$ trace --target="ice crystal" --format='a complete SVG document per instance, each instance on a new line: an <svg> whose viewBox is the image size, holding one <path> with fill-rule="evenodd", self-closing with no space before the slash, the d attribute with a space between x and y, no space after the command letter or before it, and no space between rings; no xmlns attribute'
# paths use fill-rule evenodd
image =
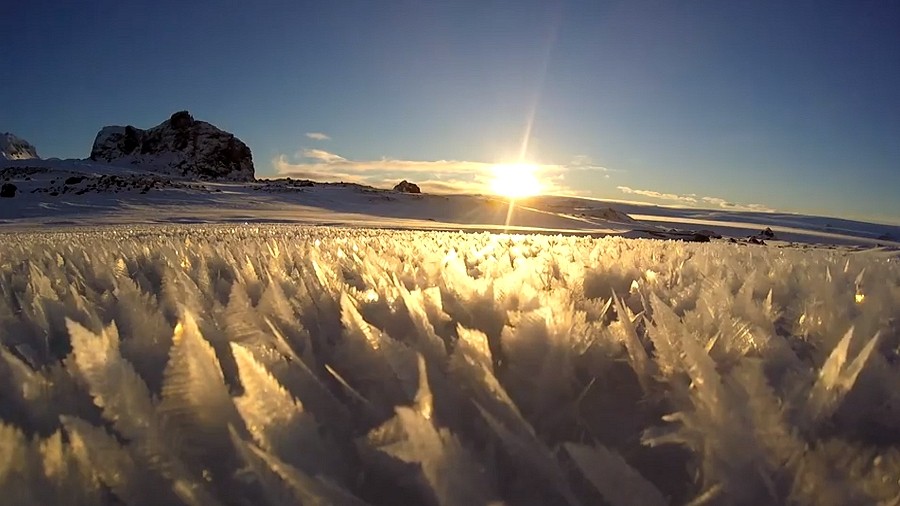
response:
<svg viewBox="0 0 900 506"><path fill-rule="evenodd" d="M0 249L0 492L3 504L430 504L898 504L900 493L900 264L892 252L754 247L727 243L693 244L614 238L478 234L277 226L181 226L7 235Z"/></svg>

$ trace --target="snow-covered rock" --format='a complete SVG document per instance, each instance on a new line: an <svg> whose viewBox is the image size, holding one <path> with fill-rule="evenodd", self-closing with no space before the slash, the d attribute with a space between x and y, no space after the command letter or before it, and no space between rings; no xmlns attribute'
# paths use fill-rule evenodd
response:
<svg viewBox="0 0 900 506"><path fill-rule="evenodd" d="M10 133L0 134L0 158L10 160L34 159L39 158L35 147L28 142Z"/></svg>
<svg viewBox="0 0 900 506"><path fill-rule="evenodd" d="M158 126L145 130L130 126L109 126L102 128L97 135L92 148L90 160L137 165L156 172L188 178L242 181L254 180L254 169L251 152L248 146L232 134L224 131L207 122L195 120L186 110L176 113Z"/></svg>

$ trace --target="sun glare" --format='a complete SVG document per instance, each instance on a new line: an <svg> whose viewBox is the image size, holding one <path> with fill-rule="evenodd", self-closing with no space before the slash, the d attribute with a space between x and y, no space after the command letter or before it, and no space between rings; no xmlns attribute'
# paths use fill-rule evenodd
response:
<svg viewBox="0 0 900 506"><path fill-rule="evenodd" d="M537 178L537 166L529 164L499 164L492 168L493 174L493 178L490 184L491 191L495 194L513 199L527 197L540 194L542 187Z"/></svg>

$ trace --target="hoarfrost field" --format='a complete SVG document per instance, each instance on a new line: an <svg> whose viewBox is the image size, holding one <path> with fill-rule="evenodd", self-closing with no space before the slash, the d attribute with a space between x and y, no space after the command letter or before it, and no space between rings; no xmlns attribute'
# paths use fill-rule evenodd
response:
<svg viewBox="0 0 900 506"><path fill-rule="evenodd" d="M900 495L900 266L896 253L759 247L726 243L690 244L647 240L293 227L181 227L3 235L0 251L0 493L4 504L348 504L581 504L898 504Z"/></svg>

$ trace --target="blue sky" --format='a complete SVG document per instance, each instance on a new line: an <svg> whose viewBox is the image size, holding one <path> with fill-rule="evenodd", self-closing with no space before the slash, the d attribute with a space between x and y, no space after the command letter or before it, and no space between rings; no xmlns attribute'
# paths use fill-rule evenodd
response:
<svg viewBox="0 0 900 506"><path fill-rule="evenodd" d="M280 171L387 185L401 178L424 182L427 188L475 190L486 181L490 164L517 161L527 132L526 160L542 165L542 174L554 189L595 197L714 208L770 209L900 222L900 1L644 1L300 2L137 2L33 0L19 3L0 17L2 63L0 127L34 143L43 157L86 157L98 128L111 124L155 125L181 109L236 134L251 147L259 176L272 176ZM329 139L309 138L308 133L324 133Z"/></svg>

